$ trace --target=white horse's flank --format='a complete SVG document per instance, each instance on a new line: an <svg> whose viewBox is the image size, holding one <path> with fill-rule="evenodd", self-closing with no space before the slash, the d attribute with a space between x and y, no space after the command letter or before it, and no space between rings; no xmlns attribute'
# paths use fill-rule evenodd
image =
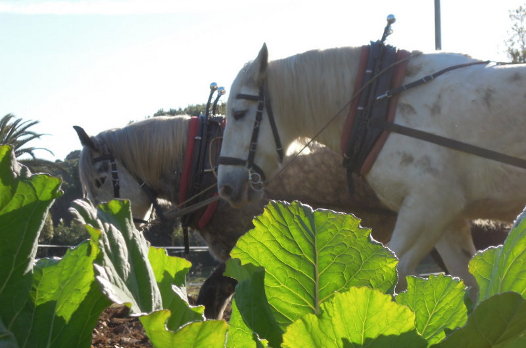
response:
<svg viewBox="0 0 526 348"><path fill-rule="evenodd" d="M387 206L399 213L389 246L399 257L400 287L404 287L405 275L412 274L423 257L435 246L452 274L462 277L468 285L474 285L474 278L468 273L467 265L475 250L469 230L469 221L476 218L485 218L510 221L521 211L526 199L526 170L449 149L397 134L391 134L366 179L380 199ZM240 93L257 95L261 84L268 83L268 93L282 142L285 147L298 137L313 137L341 108L345 110L316 140L338 152L342 127L348 110L345 106L351 98L359 60L360 48L342 48L308 52L280 60L267 62L267 50L265 45L256 59L241 70L232 85L228 102L227 117L221 156L246 159L255 116L256 102L235 98ZM446 73L430 83L404 92L400 97L397 108L395 122L402 125L444 136L520 158L526 158L526 108L526 67L522 65L476 65ZM448 53L415 54L409 62L404 83L408 83L447 67L475 61L468 56ZM247 189L247 169L240 166L220 165L218 179L219 193L234 205L240 205L255 198ZM265 109L254 162L270 177L279 167L274 142Z"/></svg>

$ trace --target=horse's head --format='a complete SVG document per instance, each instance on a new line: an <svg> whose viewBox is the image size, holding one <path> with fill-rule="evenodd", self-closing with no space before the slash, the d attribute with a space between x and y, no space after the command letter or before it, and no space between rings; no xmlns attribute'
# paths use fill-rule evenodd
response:
<svg viewBox="0 0 526 348"><path fill-rule="evenodd" d="M79 161L79 174L84 196L95 204L112 200L117 198L128 199L131 203L132 214L137 224L147 219L151 211L152 200L143 189L141 183L133 176L119 159L114 157L111 152L101 141L98 137L89 137L82 127L74 126L83 147Z"/></svg>
<svg viewBox="0 0 526 348"><path fill-rule="evenodd" d="M278 168L283 153L276 154L276 147L281 148L277 127L273 124L273 117L267 83L268 50L264 44L256 59L244 67L238 74L231 87L227 104L226 127L224 133L218 172L218 187L220 195L235 207L260 198L265 179L270 177Z"/></svg>

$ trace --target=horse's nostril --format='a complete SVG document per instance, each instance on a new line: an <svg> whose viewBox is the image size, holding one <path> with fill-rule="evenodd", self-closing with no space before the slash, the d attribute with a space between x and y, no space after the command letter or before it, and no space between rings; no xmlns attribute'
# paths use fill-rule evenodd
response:
<svg viewBox="0 0 526 348"><path fill-rule="evenodd" d="M233 189L231 186L227 185L223 185L220 189L219 193L220 195L221 196L226 198L231 197L232 193L233 193Z"/></svg>

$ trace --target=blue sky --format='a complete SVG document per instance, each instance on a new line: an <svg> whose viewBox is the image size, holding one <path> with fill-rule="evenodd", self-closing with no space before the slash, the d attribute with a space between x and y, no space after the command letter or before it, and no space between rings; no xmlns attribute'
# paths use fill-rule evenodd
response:
<svg viewBox="0 0 526 348"><path fill-rule="evenodd" d="M380 38L387 14L392 13L397 17L389 43L403 49L434 50L434 33L433 0L320 1L278 0L256 1L168 1L164 0L60 1L4 1L0 2L0 116L10 113L25 119L41 121L35 129L48 135L32 145L50 148L56 156L37 151L40 157L52 160L62 159L70 152L81 147L71 126L80 125L92 134L142 119L160 109L176 108L206 102L209 82L215 81L227 89L242 65L255 57L263 42L267 43L271 59L284 57L310 49L361 45ZM466 53L482 59L507 60L504 41L509 36L510 24L507 13L525 2L517 0L506 0L486 2L471 0L442 0L442 50Z"/></svg>

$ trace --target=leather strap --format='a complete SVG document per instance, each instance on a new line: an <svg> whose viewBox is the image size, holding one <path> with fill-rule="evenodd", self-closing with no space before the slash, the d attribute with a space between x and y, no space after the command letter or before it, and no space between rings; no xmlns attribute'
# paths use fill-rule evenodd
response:
<svg viewBox="0 0 526 348"><path fill-rule="evenodd" d="M236 95L236 99L243 99L258 102L257 110L251 137L247 159L245 160L238 158L223 156L219 157L218 164L223 165L229 165L244 166L257 172L264 182L265 180L265 175L262 169L254 163L260 128L264 110L266 109L274 139L276 147L276 151L281 164L284 158L284 152L275 119L268 94L269 94L265 83L265 86L261 86L258 95L246 94L241 93Z"/></svg>
<svg viewBox="0 0 526 348"><path fill-rule="evenodd" d="M438 135L423 131L380 120L373 120L370 125L387 131L404 135L429 142L455 150L475 155L525 169L526 169L526 160L520 158L507 155L491 150L459 141L448 138Z"/></svg>

